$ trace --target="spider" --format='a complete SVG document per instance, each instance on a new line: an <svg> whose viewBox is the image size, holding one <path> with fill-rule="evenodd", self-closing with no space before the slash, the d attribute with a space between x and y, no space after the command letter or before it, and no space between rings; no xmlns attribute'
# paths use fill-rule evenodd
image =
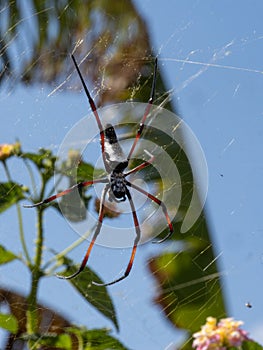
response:
<svg viewBox="0 0 263 350"><path fill-rule="evenodd" d="M107 124L104 130L99 117L96 105L90 94L75 58L72 54L72 59L82 84L98 126L100 134L101 149L104 166L108 176L100 179L96 179L89 181L80 182L69 188L52 196L32 205L24 205L28 208L40 206L48 203L71 192L75 189L80 189L99 183L105 183L100 202L98 221L91 241L85 255L79 268L76 272L69 276L57 275L60 279L72 279L82 272L88 261L91 251L100 232L103 221L105 204L105 200L107 193L110 201L120 202L128 199L131 209L136 233L130 258L124 274L120 277L108 283L97 283L92 281L93 284L99 286L107 286L112 285L126 278L129 274L132 268L137 248L141 235L141 231L133 199L130 192L129 188L132 188L146 196L161 207L168 225L169 233L162 239L155 243L161 243L170 237L173 232L173 227L165 204L160 200L150 193L130 182L125 178L129 175L143 169L152 163L155 157L145 150L150 159L137 166L128 172L124 172L128 166L133 153L139 139L143 131L146 119L150 111L154 98L156 82L157 62L157 57L155 61L152 86L149 100L140 123L138 130L131 148L126 158L119 143L114 129L111 124Z"/></svg>

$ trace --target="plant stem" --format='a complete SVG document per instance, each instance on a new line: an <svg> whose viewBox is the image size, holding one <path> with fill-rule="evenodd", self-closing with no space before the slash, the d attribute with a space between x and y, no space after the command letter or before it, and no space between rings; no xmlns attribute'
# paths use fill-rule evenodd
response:
<svg viewBox="0 0 263 350"><path fill-rule="evenodd" d="M28 304L27 315L27 332L29 335L36 334L38 331L39 320L38 317L37 296L38 286L41 278L43 274L41 270L41 266L43 247L43 208L39 207L40 208L36 208L37 212L37 232L36 247L36 251L32 267L31 268L31 290L27 300Z"/></svg>

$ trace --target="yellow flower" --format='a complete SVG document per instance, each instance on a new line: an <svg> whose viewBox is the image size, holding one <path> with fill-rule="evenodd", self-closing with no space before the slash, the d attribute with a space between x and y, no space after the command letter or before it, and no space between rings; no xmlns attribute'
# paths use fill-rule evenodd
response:
<svg viewBox="0 0 263 350"><path fill-rule="evenodd" d="M4 161L8 158L16 154L19 154L21 150L21 144L18 142L17 142L13 144L4 144L0 145L0 161Z"/></svg>

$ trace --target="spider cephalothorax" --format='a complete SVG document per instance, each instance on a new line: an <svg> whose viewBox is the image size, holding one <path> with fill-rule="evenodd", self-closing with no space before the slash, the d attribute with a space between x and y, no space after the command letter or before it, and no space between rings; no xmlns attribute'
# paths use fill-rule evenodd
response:
<svg viewBox="0 0 263 350"><path fill-rule="evenodd" d="M129 262L123 275L109 283L100 284L93 282L91 283L102 286L110 285L118 282L127 277L131 271L137 247L140 240L141 232L137 214L131 194L128 188L132 188L146 196L162 208L164 214L168 225L169 231L166 237L158 241L158 243L162 242L168 238L173 232L173 227L166 208L165 204L155 196L127 180L127 176L140 170L146 167L153 162L154 158L149 152L145 151L150 157L149 160L142 163L128 172L124 172L128 166L136 145L141 136L146 119L150 111L153 101L156 82L157 58L155 62L152 87L150 97L135 138L129 153L126 158L117 138L114 128L111 124L107 124L104 129L98 114L96 106L85 83L75 59L72 54L72 58L86 94L91 108L96 120L100 134L100 139L103 162L108 175L107 177L79 183L59 193L32 205L28 205L25 207L36 207L52 201L69 193L77 188L80 189L84 187L90 186L96 183L106 183L102 192L99 211L99 216L96 228L91 241L85 255L79 268L75 273L69 276L56 275L60 278L65 279L70 279L78 275L85 267L89 258L91 251L100 232L102 225L104 213L106 194L108 193L110 200L118 202L128 200L131 208L134 224L136 234Z"/></svg>

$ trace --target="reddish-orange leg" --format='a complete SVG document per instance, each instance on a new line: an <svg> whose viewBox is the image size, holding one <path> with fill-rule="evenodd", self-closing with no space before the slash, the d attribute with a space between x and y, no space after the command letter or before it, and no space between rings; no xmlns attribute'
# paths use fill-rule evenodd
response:
<svg viewBox="0 0 263 350"><path fill-rule="evenodd" d="M107 172L111 171L110 170L107 163L106 159L105 148L105 136L104 129L102 125L98 114L96 105L90 94L82 75L79 68L74 56L75 55L71 55L73 62L77 71L82 84L87 97L91 108L96 120L100 133L101 148L104 165Z"/></svg>
<svg viewBox="0 0 263 350"><path fill-rule="evenodd" d="M135 228L136 232L136 236L134 242L130 259L126 269L124 273L121 277L114 280L112 282L106 283L101 284L93 281L92 283L95 285L100 286L107 286L112 285L126 278L129 274L132 268L137 248L137 246L139 242L141 234L140 228L137 216L135 207L129 190L127 188L126 190L126 194L130 204L132 212Z"/></svg>
<svg viewBox="0 0 263 350"><path fill-rule="evenodd" d="M61 279L71 279L77 276L85 267L87 263L92 249L95 243L96 239L100 232L103 220L104 210L105 197L110 187L110 184L106 184L103 190L101 197L99 212L99 216L96 228L92 239L80 266L78 270L74 273L71 275L67 276L56 274L57 277Z"/></svg>
<svg viewBox="0 0 263 350"><path fill-rule="evenodd" d="M161 206L162 209L166 219L169 229L169 233L162 239L157 241L153 241L153 243L161 243L168 239L173 233L174 232L173 228L172 223L168 214L167 208L166 207L164 203L156 197L136 185L131 183L128 181L126 181L126 185L133 188L146 196L160 206Z"/></svg>
<svg viewBox="0 0 263 350"><path fill-rule="evenodd" d="M90 186L96 183L104 183L108 182L108 179L106 178L101 178L103 179L99 179L90 181L85 181L77 184L63 191L49 197L39 202L32 205L22 205L26 208L31 208L43 205L43 204L47 204L56 199L68 194L69 193L76 189L81 189L81 188Z"/></svg>

